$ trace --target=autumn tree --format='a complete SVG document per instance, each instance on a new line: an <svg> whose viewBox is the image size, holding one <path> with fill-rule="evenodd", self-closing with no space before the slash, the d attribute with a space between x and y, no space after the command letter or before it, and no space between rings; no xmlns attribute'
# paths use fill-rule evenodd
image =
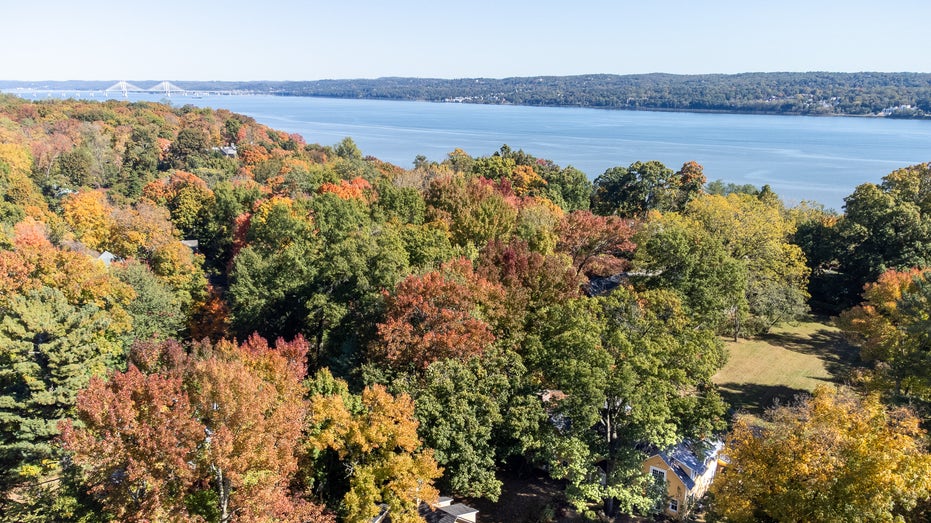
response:
<svg viewBox="0 0 931 523"><path fill-rule="evenodd" d="M173 341L136 344L128 371L115 373L109 382L96 381L82 396L79 420L83 423L66 429L65 439L96 493L102 495L114 513L141 520L153 518L186 520L195 514L222 523L237 521L305 521L311 516L325 519L320 510L289 489L298 467L301 436L307 413L302 380L306 373L307 344L301 337L289 343L279 339L274 347L255 335L240 346L227 341L196 343L188 350ZM107 452L107 459L95 459L98 452Z"/></svg>
<svg viewBox="0 0 931 523"><path fill-rule="evenodd" d="M259 337L252 337L240 347L228 342L194 347L197 354L187 371L186 385L196 420L203 422L205 438L199 460L202 477L208 478L219 512L219 522L276 520L288 517L296 510L304 510L304 502L291 496L288 487L298 467L299 445L307 411L302 381L306 371L307 343L301 338L289 343L279 340L273 349Z"/></svg>
<svg viewBox="0 0 931 523"><path fill-rule="evenodd" d="M931 496L931 457L926 450L925 433L920 427L920 420L906 408L886 408L875 395L862 397L850 391L820 387L808 398L791 405L774 408L767 413L765 427L754 427L747 418L739 418L728 437L724 451L729 463L711 487L714 497L713 511L730 521L882 521L905 520L917 503Z"/></svg>
<svg viewBox="0 0 931 523"><path fill-rule="evenodd" d="M327 483L321 486L339 506L344 520L351 523L367 523L380 513L382 503L386 506L392 520L404 523L419 522L418 506L419 502L435 503L438 493L432 482L442 474L429 450L423 448L417 434L418 423L414 417L414 402L405 394L391 396L382 385L367 386L361 395L351 395L345 382L333 378L327 370L322 370L310 383L309 445L317 454L316 466L330 467Z"/></svg>
<svg viewBox="0 0 931 523"><path fill-rule="evenodd" d="M206 224L211 208L214 203L214 195L205 182L194 174L183 171L174 171L168 178L154 181L143 187L142 195L168 210L170 214L172 223L182 234L186 238L198 239L206 234Z"/></svg>
<svg viewBox="0 0 931 523"><path fill-rule="evenodd" d="M76 192L66 197L62 200L63 217L75 233L78 239L88 247L97 250L104 250L113 235L115 227L115 222L112 215L114 210L108 200L105 192L100 190Z"/></svg>
<svg viewBox="0 0 931 523"><path fill-rule="evenodd" d="M37 219L45 217L48 213L48 207L40 190L29 176L32 168L32 158L27 148L14 143L0 143L0 200L0 221L9 225L13 225L28 216Z"/></svg>
<svg viewBox="0 0 931 523"><path fill-rule="evenodd" d="M577 274L605 276L619 272L627 266L626 259L636 246L631 240L634 233L633 223L620 218L599 216L587 211L576 211L566 215L560 222L556 229L558 238L557 251L570 255Z"/></svg>
<svg viewBox="0 0 931 523"><path fill-rule="evenodd" d="M868 372L861 376L870 389L883 392L895 398L904 398L910 403L931 401L931 362L928 358L928 348L931 344L926 311L931 299L931 286L928 281L926 270L913 269L906 271L889 270L880 275L877 281L866 285L863 291L864 301L859 305L845 311L838 317L838 324L852 342L859 346L861 359L872 367Z"/></svg>
<svg viewBox="0 0 931 523"><path fill-rule="evenodd" d="M80 421L79 426L69 421L62 423L62 438L76 465L82 469L92 494L101 498L108 512L122 521L184 521L190 518L184 500L197 479L196 464L199 446L204 438L204 427L195 417L180 376L145 374L131 364L126 372L115 372L108 381L96 377L78 397L76 419Z"/></svg>
<svg viewBox="0 0 931 523"><path fill-rule="evenodd" d="M43 287L55 288L62 292L69 304L80 306L91 304L106 311L113 321L112 328L113 332L124 332L130 328L130 319L124 307L135 296L133 290L112 276L102 263L80 252L58 248L48 239L48 230L44 224L27 219L14 227L12 250L0 250L0 311L15 297ZM111 353L119 353L122 349L117 343L111 346Z"/></svg>
<svg viewBox="0 0 931 523"><path fill-rule="evenodd" d="M395 367L421 371L434 361L449 358L466 358L481 354L495 339L489 321L494 321L501 313L498 309L502 295L501 289L475 274L472 264L465 258L442 265L441 269L419 276L410 276L399 283L394 291L386 297L386 319L377 326L378 338L371 347L372 356Z"/></svg>

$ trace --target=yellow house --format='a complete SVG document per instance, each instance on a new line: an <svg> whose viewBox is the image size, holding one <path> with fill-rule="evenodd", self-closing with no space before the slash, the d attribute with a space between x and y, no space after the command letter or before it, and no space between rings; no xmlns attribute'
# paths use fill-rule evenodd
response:
<svg viewBox="0 0 931 523"><path fill-rule="evenodd" d="M643 471L667 486L667 502L665 508L666 514L677 519L682 519L693 509L696 503L706 493L712 482L718 467L718 455L723 447L723 443L719 441L697 443L684 442L665 450L654 453L643 464Z"/></svg>

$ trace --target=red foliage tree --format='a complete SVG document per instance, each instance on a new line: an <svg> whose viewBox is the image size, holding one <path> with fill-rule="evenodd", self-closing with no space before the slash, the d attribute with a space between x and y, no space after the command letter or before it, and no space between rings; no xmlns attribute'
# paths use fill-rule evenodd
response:
<svg viewBox="0 0 931 523"><path fill-rule="evenodd" d="M531 250L525 241L513 239L507 243L496 241L490 242L483 250L477 264L477 272L483 277L494 283L499 284L506 290L509 314L514 314L517 310L532 309L554 303L559 303L579 296L582 280L575 270L568 256L561 254L544 255Z"/></svg>
<svg viewBox="0 0 931 523"><path fill-rule="evenodd" d="M434 361L447 358L466 358L480 354L496 339L488 322L499 319L503 290L475 273L471 263L466 258L443 264L439 270L422 275L413 275L400 282L393 293L386 297L387 319L378 325L379 340L371 349L374 355L394 366L424 369Z"/></svg>
<svg viewBox="0 0 931 523"><path fill-rule="evenodd" d="M91 494L99 496L106 508L120 521L185 521L187 514L183 496L192 486L196 478L195 461L198 445L204 438L204 426L194 419L192 407L184 390L180 378L144 373L131 364L125 373L115 373L108 382L94 377L88 387L78 396L76 410L80 426L65 421L61 427L65 447L72 452L75 463L85 469Z"/></svg>
<svg viewBox="0 0 931 523"><path fill-rule="evenodd" d="M635 232L633 222L614 216L600 216L587 211L574 211L563 218L557 227L556 232L558 236L557 250L571 256L577 274L596 275L603 276L612 274L622 270L628 265L624 256L635 248L635 244L630 240Z"/></svg>

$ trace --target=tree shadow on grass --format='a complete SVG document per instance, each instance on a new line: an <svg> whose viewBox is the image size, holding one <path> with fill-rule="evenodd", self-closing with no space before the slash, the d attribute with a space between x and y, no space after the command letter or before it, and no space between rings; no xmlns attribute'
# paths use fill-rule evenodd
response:
<svg viewBox="0 0 931 523"><path fill-rule="evenodd" d="M826 369L833 377L833 382L838 383L844 382L848 376L851 368L859 364L859 350L848 342L841 332L825 329L820 329L810 334L804 334L784 332L766 334L760 339L773 345L798 353L815 356L823 361Z"/></svg>
<svg viewBox="0 0 931 523"><path fill-rule="evenodd" d="M776 405L782 405L790 403L801 394L808 394L808 391L781 385L767 385L729 382L718 384L718 391L721 395L732 407L733 411L742 411L760 417L768 409Z"/></svg>

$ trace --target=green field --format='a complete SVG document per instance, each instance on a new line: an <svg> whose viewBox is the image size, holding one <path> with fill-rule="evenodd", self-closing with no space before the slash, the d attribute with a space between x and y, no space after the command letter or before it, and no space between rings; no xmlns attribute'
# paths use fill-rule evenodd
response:
<svg viewBox="0 0 931 523"><path fill-rule="evenodd" d="M840 331L827 320L813 318L803 322L775 328L768 334L758 339L725 342L729 355L729 362L713 377L722 395L734 408L758 416L776 401L783 403L790 401L798 394L811 391L820 384L838 384L843 382L857 358L857 349L846 342Z"/></svg>

